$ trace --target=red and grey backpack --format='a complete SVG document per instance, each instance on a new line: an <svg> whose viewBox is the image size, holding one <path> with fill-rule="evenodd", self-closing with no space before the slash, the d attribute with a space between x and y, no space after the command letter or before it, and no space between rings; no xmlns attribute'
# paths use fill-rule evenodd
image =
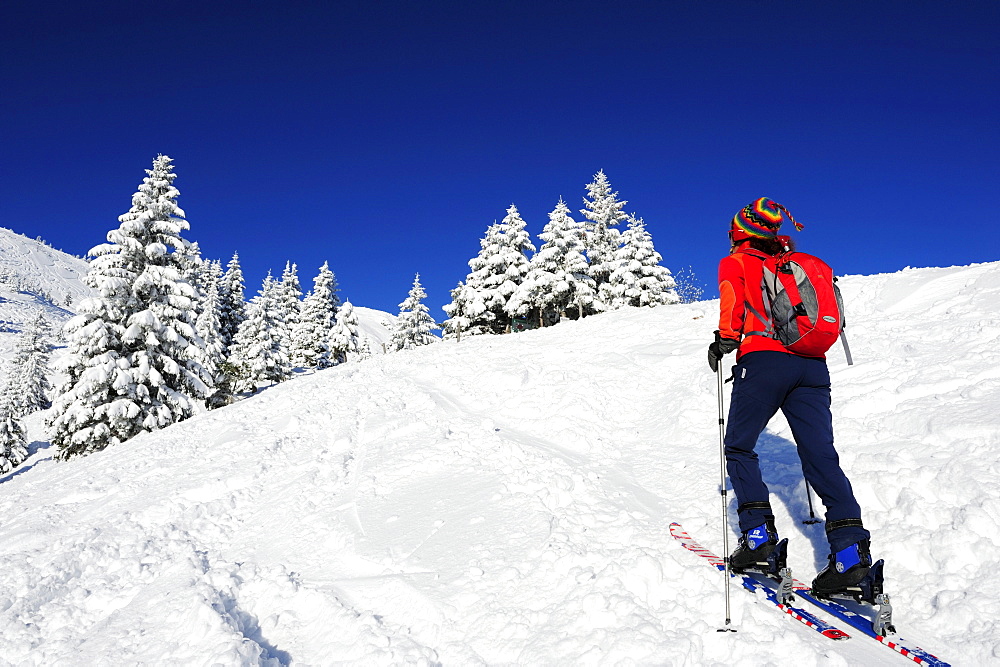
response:
<svg viewBox="0 0 1000 667"><path fill-rule="evenodd" d="M782 343L789 352L806 357L822 357L831 348L843 331L845 325L843 301L831 268L821 259L806 253L792 251L766 258L763 263L762 291L766 313L758 313L750 304L746 305L756 317L767 325L767 330L749 332L744 335L758 335L773 338ZM852 363L849 350L844 339L848 363Z"/></svg>

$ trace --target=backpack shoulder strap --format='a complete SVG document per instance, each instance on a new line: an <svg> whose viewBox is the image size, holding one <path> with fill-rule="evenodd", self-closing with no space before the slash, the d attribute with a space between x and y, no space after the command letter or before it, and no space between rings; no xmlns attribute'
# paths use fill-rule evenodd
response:
<svg viewBox="0 0 1000 667"><path fill-rule="evenodd" d="M767 327L764 331L754 331L746 332L743 336L760 336L772 338L776 338L775 329L772 315L770 311L770 300L765 282L766 280L766 274L762 279L759 287L761 291L765 313L761 313L751 304L749 300L745 300L745 308ZM774 257L751 248L747 253L761 260L762 268L762 273L767 271L766 265Z"/></svg>

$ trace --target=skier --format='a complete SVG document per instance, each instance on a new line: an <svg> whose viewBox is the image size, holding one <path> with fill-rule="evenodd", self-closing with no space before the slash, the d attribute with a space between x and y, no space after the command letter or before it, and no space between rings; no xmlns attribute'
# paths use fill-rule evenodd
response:
<svg viewBox="0 0 1000 667"><path fill-rule="evenodd" d="M806 357L790 353L778 339L766 335L767 325L758 316L767 312L762 284L764 259L791 249L791 240L777 235L785 214L801 230L786 208L768 198L759 198L734 215L729 233L731 252L719 262L721 307L719 328L708 350L708 363L715 373L723 356L737 350L732 396L724 442L726 467L736 495L741 535L739 543L730 558L732 570L767 569L767 560L779 542L766 485L763 481L755 448L756 440L778 409L782 410L791 428L805 477L826 507L826 530L830 548L829 564L812 582L813 593L824 598L859 584L871 569L870 534L862 524L860 508L834 448L831 408L830 376L824 357Z"/></svg>

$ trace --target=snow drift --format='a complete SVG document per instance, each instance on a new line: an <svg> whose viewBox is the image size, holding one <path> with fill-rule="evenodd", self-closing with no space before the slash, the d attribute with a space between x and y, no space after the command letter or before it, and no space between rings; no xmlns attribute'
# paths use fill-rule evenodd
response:
<svg viewBox="0 0 1000 667"><path fill-rule="evenodd" d="M717 302L619 311L524 334L464 339L342 366L273 387L253 398L87 457L56 464L41 437L40 414L30 418L37 454L0 482L0 661L21 664L403 664L874 664L907 661L862 637L834 644L733 588L735 634L715 633L723 618L722 578L670 538L669 522L676 520L708 547L721 552L715 381L704 355L715 324ZM977 665L1000 659L1000 585L995 574L1000 532L1000 263L842 279L854 366L835 348L830 357L838 447L873 534L873 553L884 560L900 633L954 664ZM826 562L822 525L802 525L808 512L801 473L787 427L778 416L759 442L780 532L791 541L790 565L805 580Z"/></svg>

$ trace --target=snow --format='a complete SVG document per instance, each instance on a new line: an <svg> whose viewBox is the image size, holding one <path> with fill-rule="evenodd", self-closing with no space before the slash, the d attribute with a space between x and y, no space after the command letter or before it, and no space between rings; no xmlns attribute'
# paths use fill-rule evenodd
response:
<svg viewBox="0 0 1000 667"><path fill-rule="evenodd" d="M56 463L41 434L42 413L26 418L33 457L0 480L0 663L36 665L87 664L628 664L797 665L913 664L862 636L834 644L735 587L732 591L734 634L715 632L724 619L723 578L669 536L669 523L677 520L706 547L721 553L716 385L704 355L716 323L717 301L646 309L625 309L518 335L468 337L344 365L267 388L257 396L85 457ZM847 366L839 347L830 354L838 447L873 534L873 553L885 560L899 633L955 665L981 665L1000 660L1000 585L995 573L1000 534L1000 263L842 278L854 366ZM790 563L798 579L808 580L826 559L822 525L802 525L809 512L788 426L777 417L759 443L780 533L790 539Z"/></svg>

